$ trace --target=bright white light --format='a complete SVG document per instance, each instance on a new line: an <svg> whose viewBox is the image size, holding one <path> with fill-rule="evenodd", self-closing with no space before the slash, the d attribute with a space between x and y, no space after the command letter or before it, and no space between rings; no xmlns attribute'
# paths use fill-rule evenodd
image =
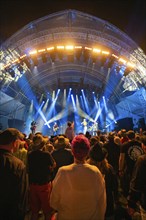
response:
<svg viewBox="0 0 146 220"><path fill-rule="evenodd" d="M64 49L64 46L57 46L57 49Z"/></svg>
<svg viewBox="0 0 146 220"><path fill-rule="evenodd" d="M55 47L50 47L46 49L49 51L55 49L53 48Z"/></svg>
<svg viewBox="0 0 146 220"><path fill-rule="evenodd" d="M98 53L102 52L101 51L100 49L93 48L93 52Z"/></svg>
<svg viewBox="0 0 146 220"><path fill-rule="evenodd" d="M102 54L104 54L108 55L110 53L107 51L102 51Z"/></svg>
<svg viewBox="0 0 146 220"><path fill-rule="evenodd" d="M64 48L68 50L73 50L74 48L74 46L72 45L68 45Z"/></svg>
<svg viewBox="0 0 146 220"><path fill-rule="evenodd" d="M35 50L28 53L31 55L36 54L37 54L37 50Z"/></svg>

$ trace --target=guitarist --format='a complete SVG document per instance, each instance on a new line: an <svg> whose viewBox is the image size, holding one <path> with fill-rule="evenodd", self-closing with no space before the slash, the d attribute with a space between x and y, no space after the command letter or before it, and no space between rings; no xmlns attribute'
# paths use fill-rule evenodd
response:
<svg viewBox="0 0 146 220"><path fill-rule="evenodd" d="M35 135L36 127L36 123L37 122L33 121L32 120L30 129L33 135L34 133Z"/></svg>
<svg viewBox="0 0 146 220"><path fill-rule="evenodd" d="M59 131L59 127L56 122L54 122L53 129L54 136L58 135L57 134L58 129Z"/></svg>

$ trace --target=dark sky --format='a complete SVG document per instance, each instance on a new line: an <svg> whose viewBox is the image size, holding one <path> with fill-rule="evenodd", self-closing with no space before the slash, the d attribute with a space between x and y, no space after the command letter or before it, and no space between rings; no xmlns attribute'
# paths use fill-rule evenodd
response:
<svg viewBox="0 0 146 220"><path fill-rule="evenodd" d="M1 0L0 7L0 37L1 43L25 25L37 19L55 12L68 9L74 9L90 14L107 21L114 25L129 35L144 51L146 54L146 5L145 0L34 0Z"/></svg>

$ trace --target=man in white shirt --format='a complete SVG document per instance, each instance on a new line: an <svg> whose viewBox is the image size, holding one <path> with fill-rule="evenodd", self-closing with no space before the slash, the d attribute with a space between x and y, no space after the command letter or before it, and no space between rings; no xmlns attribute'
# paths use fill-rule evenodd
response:
<svg viewBox="0 0 146 220"><path fill-rule="evenodd" d="M70 165L61 167L58 172L53 182L53 186L50 198L50 204L53 209L57 211L56 219L61 220L104 220L105 213L106 207L106 197L105 184L104 179L98 168L92 165L86 164L86 158L89 152L90 148L90 144L88 139L83 135L77 135L72 142L72 152L74 156L74 163Z"/></svg>

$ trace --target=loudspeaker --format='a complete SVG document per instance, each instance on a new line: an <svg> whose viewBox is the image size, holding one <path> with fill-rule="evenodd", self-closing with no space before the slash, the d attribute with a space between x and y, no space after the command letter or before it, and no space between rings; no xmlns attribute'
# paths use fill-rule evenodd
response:
<svg viewBox="0 0 146 220"><path fill-rule="evenodd" d="M25 122L23 120L15 119L8 119L8 126L12 128L15 128L22 132L23 132L24 128L24 126Z"/></svg>
<svg viewBox="0 0 146 220"><path fill-rule="evenodd" d="M124 119L119 119L117 122L117 124L118 130L125 129L128 131L129 130L133 130L133 119L131 118L122 118Z"/></svg>

